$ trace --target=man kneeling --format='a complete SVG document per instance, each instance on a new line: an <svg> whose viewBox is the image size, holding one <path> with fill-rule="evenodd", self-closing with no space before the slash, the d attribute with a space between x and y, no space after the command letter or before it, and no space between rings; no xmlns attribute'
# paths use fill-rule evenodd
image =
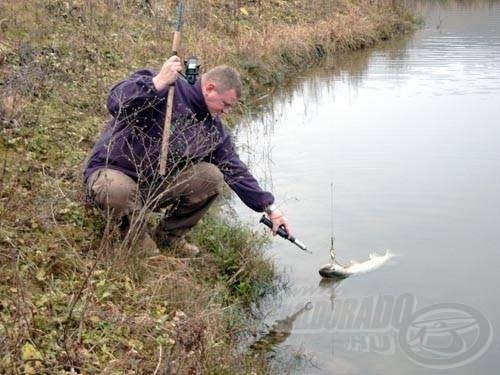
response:
<svg viewBox="0 0 500 375"><path fill-rule="evenodd" d="M274 234L282 224L290 234L291 229L286 218L274 204L274 195L262 189L237 154L232 138L219 118L228 113L241 96L241 81L238 73L229 66L217 66L203 75L193 86L178 76L182 68L180 60L176 55L166 61L159 72L140 70L111 89L107 105L112 117L94 147L84 172L84 178L88 197L102 210L106 217L120 222L124 235L136 224L142 229L146 212L166 209L160 222L153 234L154 241L161 246L176 246L189 255L194 255L199 251L196 246L186 242L185 233L198 222L222 190L225 181L248 207L258 212L266 212L272 221ZM175 94L173 100L171 134L169 140L166 175L160 175L159 166L168 90L170 85L175 85ZM150 241L148 234L143 232L142 237Z"/></svg>

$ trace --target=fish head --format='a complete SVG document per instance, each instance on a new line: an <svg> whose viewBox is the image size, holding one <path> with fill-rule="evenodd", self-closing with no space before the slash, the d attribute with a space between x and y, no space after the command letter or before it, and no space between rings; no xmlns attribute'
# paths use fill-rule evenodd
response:
<svg viewBox="0 0 500 375"><path fill-rule="evenodd" d="M334 263L332 264L327 264L323 266L319 269L319 273L322 277L331 278L344 278L348 276L349 276L344 267L340 265Z"/></svg>

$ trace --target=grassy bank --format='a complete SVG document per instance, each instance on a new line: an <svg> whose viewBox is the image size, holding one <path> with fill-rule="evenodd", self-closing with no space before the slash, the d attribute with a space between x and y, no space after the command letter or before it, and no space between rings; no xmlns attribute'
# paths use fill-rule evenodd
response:
<svg viewBox="0 0 500 375"><path fill-rule="evenodd" d="M139 249L124 248L95 211L84 203L81 180L83 162L107 118L105 106L108 89L115 82L143 66L158 67L170 51L176 1L109 0L105 1L16 0L0 3L0 324L0 373L63 373L72 370L83 373L208 373L265 372L264 357L234 350L237 337L244 329L248 306L270 290L275 273L271 263L261 255L266 240L215 209L193 233L193 240L203 248L203 255L194 259L182 259L169 254L147 254ZM323 56L368 46L410 29L411 19L391 1L264 1L187 1L182 55L197 53L204 67L226 62L239 69L246 84L246 92L240 111L252 105L252 99L274 89L290 74L303 69Z"/></svg>

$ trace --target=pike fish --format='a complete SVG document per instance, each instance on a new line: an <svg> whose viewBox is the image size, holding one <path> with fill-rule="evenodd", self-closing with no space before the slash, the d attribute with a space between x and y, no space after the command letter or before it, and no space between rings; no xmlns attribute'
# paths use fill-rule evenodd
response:
<svg viewBox="0 0 500 375"><path fill-rule="evenodd" d="M383 265L394 256L387 249L384 255L373 254L375 253L369 255L370 259L361 263L355 261L351 261L350 264L344 266L334 262L327 264L323 266L319 269L319 273L322 277L329 278L345 278L349 276L368 272L378 268Z"/></svg>

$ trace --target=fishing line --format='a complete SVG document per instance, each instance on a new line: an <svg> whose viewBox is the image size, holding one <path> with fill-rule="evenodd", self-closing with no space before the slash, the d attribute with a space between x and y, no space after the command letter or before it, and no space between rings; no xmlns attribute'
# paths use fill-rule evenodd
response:
<svg viewBox="0 0 500 375"><path fill-rule="evenodd" d="M319 274L325 278L345 278L354 275L370 271L380 267L392 257L391 253L387 250L385 255L370 254L370 259L361 263L351 261L349 265L344 265L336 261L336 252L334 244L335 240L334 223L334 185L331 181L331 245L330 252L331 262L323 266L319 270Z"/></svg>
<svg viewBox="0 0 500 375"><path fill-rule="evenodd" d="M332 263L336 262L335 257L336 259L336 251L334 245L335 240L334 223L334 184L335 183L331 182L331 240L330 255Z"/></svg>
<svg viewBox="0 0 500 375"><path fill-rule="evenodd" d="M334 208L334 185L332 181L331 184L331 251L334 251L334 242L335 238L334 233L334 216L333 212Z"/></svg>

